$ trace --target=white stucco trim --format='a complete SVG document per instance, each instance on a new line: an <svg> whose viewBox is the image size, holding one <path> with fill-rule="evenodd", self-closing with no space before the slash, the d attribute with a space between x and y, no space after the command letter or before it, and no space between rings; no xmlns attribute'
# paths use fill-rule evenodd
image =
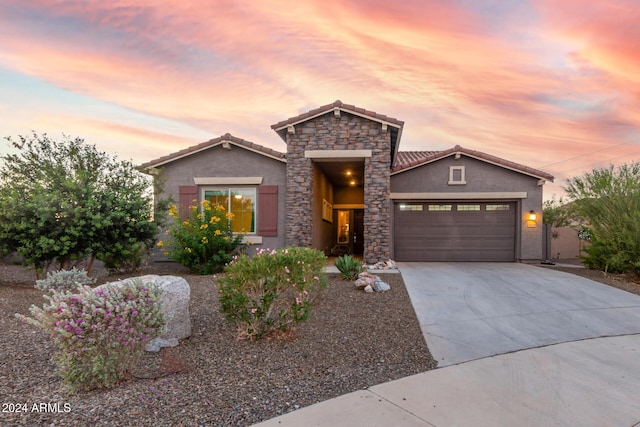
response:
<svg viewBox="0 0 640 427"><path fill-rule="evenodd" d="M194 183L197 185L258 185L262 184L263 177L194 177Z"/></svg>
<svg viewBox="0 0 640 427"><path fill-rule="evenodd" d="M449 178L448 185L466 185L465 172L465 166L450 166L449 169ZM455 180L455 171L459 171L460 173L460 180Z"/></svg>
<svg viewBox="0 0 640 427"><path fill-rule="evenodd" d="M393 200L470 200L474 199L478 200L517 199L527 199L527 192L443 192L424 192L408 193L392 192L389 197Z"/></svg>
<svg viewBox="0 0 640 427"><path fill-rule="evenodd" d="M246 235L246 233L243 237L242 243L256 244L257 245L262 244L262 236L256 235Z"/></svg>
<svg viewBox="0 0 640 427"><path fill-rule="evenodd" d="M304 157L318 161L326 160L327 161L335 161L344 159L347 160L361 159L368 158L372 157L372 150L305 150Z"/></svg>

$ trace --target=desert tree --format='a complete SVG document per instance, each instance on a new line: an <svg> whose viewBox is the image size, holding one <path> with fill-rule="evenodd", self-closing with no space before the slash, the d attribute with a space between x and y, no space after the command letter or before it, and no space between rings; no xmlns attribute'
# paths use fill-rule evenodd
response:
<svg viewBox="0 0 640 427"><path fill-rule="evenodd" d="M573 216L584 221L591 243L584 251L588 254L583 258L587 266L613 272L640 271L640 162L634 162L616 167L612 165L594 170L583 175L569 179L565 190L572 202L571 209Z"/></svg>
<svg viewBox="0 0 640 427"><path fill-rule="evenodd" d="M14 253L22 257L25 265L34 266L38 275L52 265L66 268L76 261L89 258L88 271L96 257L113 266L132 261L154 246L158 225L153 221L153 195L149 178L138 171L131 162L120 160L97 149L95 145L86 144L83 139L63 136L61 140L54 140L46 135L33 132L30 136L19 136L16 140L5 138L14 147L14 153L3 155L0 167L0 247L5 254Z"/></svg>

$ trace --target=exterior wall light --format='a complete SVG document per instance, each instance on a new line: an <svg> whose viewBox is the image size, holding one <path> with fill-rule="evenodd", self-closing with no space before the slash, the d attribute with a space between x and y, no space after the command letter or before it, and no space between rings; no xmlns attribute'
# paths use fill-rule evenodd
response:
<svg viewBox="0 0 640 427"><path fill-rule="evenodd" d="M534 210L531 210L527 215L527 227L530 228L536 228L537 226L537 215Z"/></svg>

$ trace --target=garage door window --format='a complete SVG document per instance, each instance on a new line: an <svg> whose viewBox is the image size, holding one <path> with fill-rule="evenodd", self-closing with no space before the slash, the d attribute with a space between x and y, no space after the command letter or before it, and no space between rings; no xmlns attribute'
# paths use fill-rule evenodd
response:
<svg viewBox="0 0 640 427"><path fill-rule="evenodd" d="M510 207L510 205L506 204L489 204L487 205L486 206L486 211L508 211Z"/></svg>
<svg viewBox="0 0 640 427"><path fill-rule="evenodd" d="M457 211L480 211L480 205L470 204L461 205L463 204L459 205L457 205Z"/></svg>
<svg viewBox="0 0 640 427"><path fill-rule="evenodd" d="M451 211L452 207L452 205L448 204L446 205L429 205L428 207L428 211L435 212L446 212Z"/></svg>
<svg viewBox="0 0 640 427"><path fill-rule="evenodd" d="M423 205L421 204L409 204L403 203L399 205L400 211L419 211L419 212L423 211Z"/></svg>

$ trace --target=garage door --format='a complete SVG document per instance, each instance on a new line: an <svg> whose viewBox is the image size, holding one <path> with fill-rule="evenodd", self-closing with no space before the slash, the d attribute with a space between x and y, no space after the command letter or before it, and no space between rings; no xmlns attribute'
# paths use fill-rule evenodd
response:
<svg viewBox="0 0 640 427"><path fill-rule="evenodd" d="M515 261L515 254L516 204L512 202L399 202L395 204L394 229L394 253L397 261Z"/></svg>

